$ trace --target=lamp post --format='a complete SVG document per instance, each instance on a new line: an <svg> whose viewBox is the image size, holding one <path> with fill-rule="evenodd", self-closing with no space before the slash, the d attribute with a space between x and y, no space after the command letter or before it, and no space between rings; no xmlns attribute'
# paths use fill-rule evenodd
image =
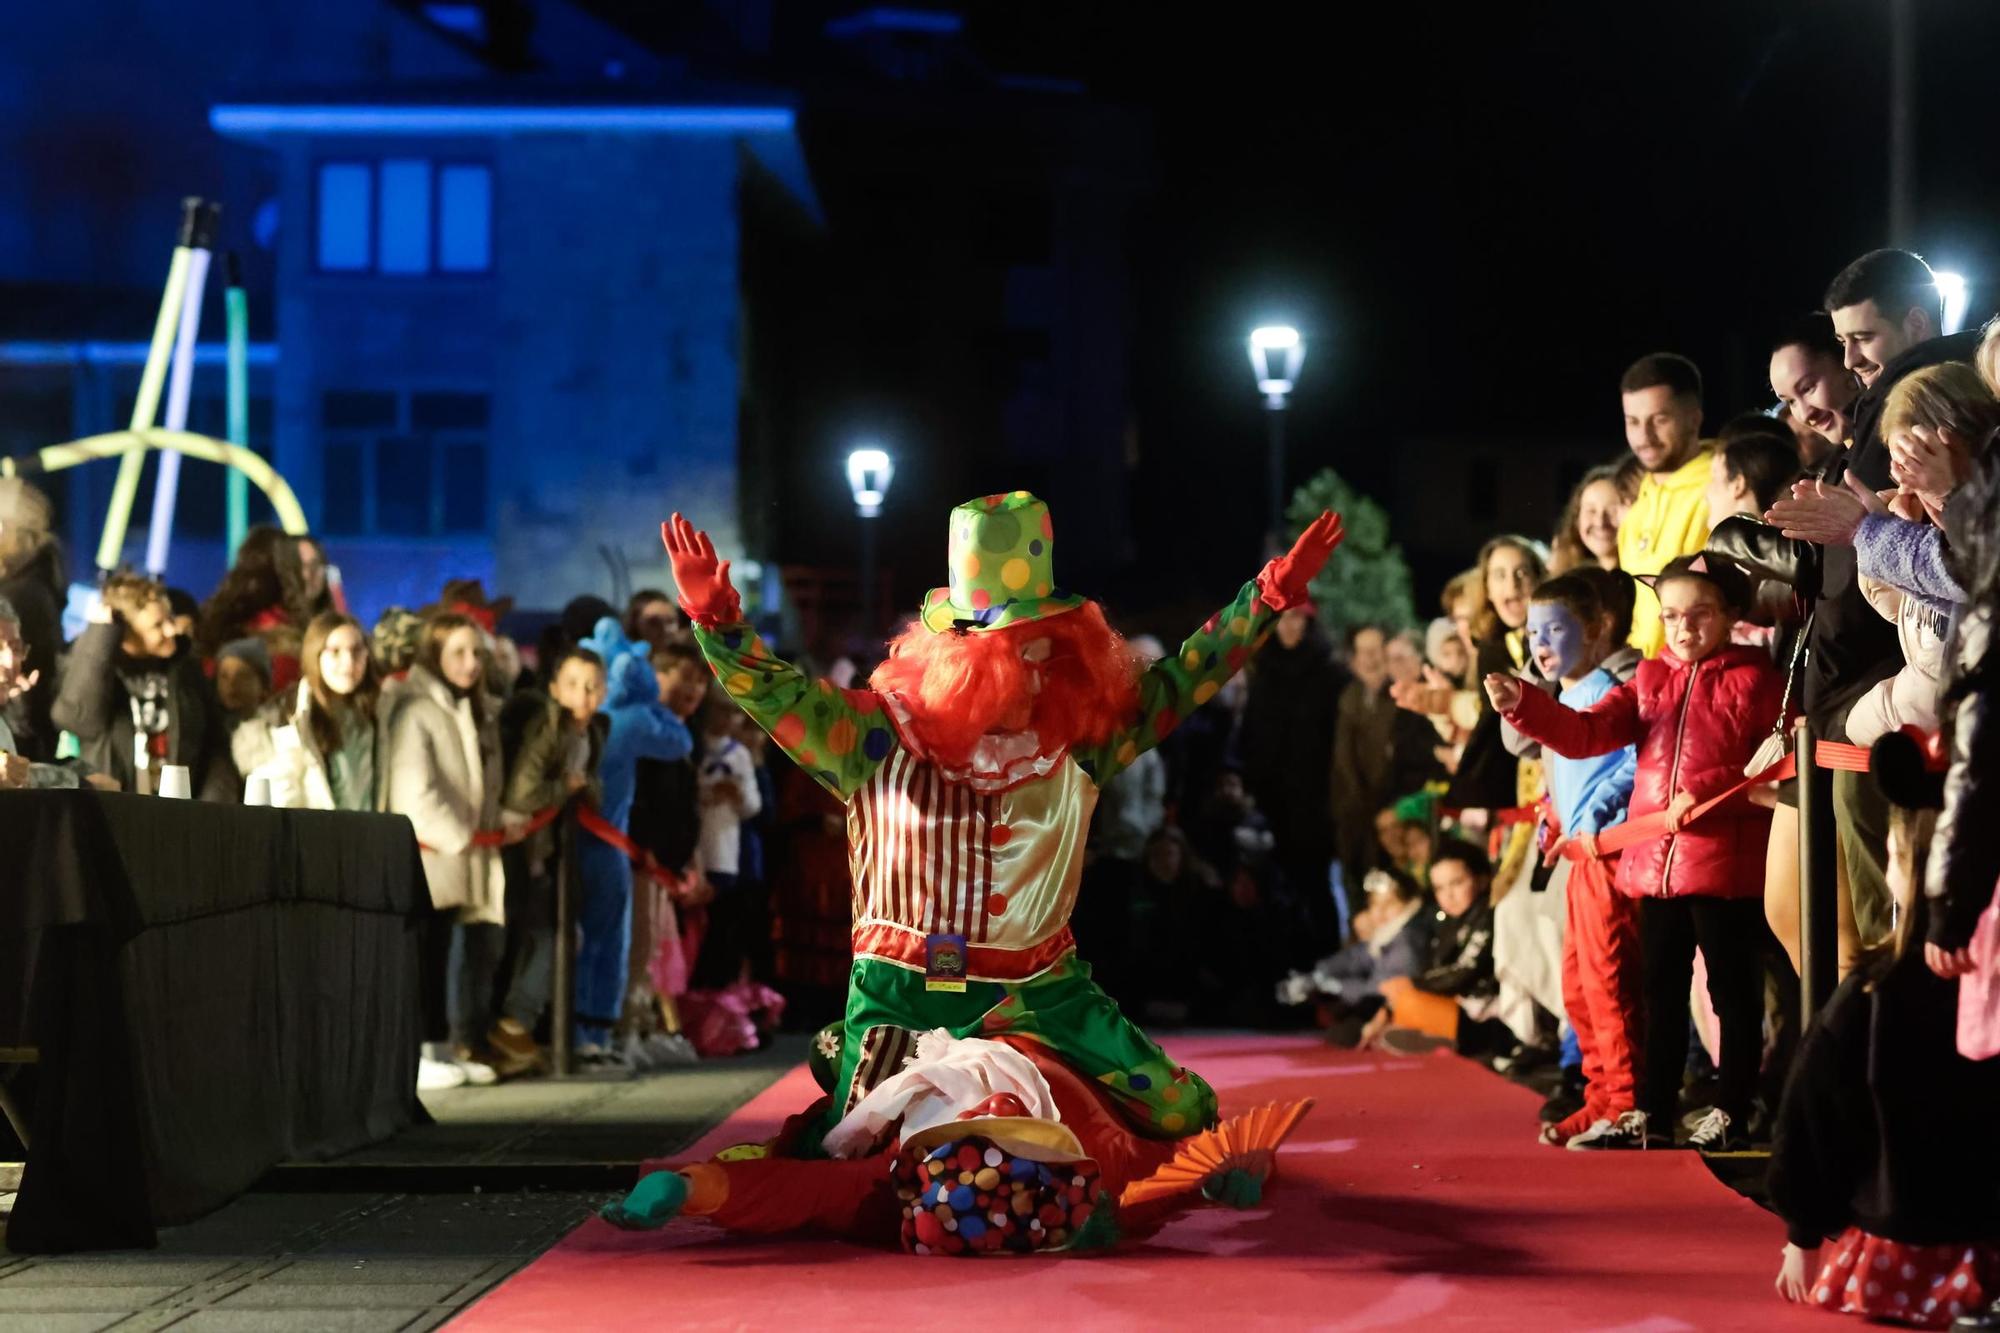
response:
<svg viewBox="0 0 2000 1333"><path fill-rule="evenodd" d="M1946 271L1936 271L1933 279L1941 297L1943 325L1940 332L1945 335L1956 333L1962 328L1967 306L1967 283L1965 277L1958 273Z"/></svg>
<svg viewBox="0 0 2000 1333"><path fill-rule="evenodd" d="M893 461L886 451L878 447L869 446L853 450L847 457L846 474L861 523L860 564L862 622L865 633L872 634L876 627L875 589L876 577L875 524L894 473Z"/></svg>
<svg viewBox="0 0 2000 1333"><path fill-rule="evenodd" d="M1283 538L1284 432L1284 413L1305 356L1305 342L1297 330L1289 326L1265 326L1254 329L1249 338L1249 353L1259 392L1263 394L1267 411L1268 451L1267 542L1272 555L1285 549Z"/></svg>

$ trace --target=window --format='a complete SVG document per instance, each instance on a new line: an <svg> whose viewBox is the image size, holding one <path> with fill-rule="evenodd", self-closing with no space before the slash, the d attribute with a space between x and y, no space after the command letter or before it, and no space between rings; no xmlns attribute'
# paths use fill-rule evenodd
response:
<svg viewBox="0 0 2000 1333"><path fill-rule="evenodd" d="M326 273L375 273L399 278L437 273L474 274L490 272L492 244L492 182L490 165L482 164L405 157L364 162L326 161L317 166L316 265Z"/></svg>
<svg viewBox="0 0 2000 1333"><path fill-rule="evenodd" d="M420 538L485 533L489 525L487 438L491 398L485 393L451 390L396 392L332 390L322 394L322 526L328 533Z"/></svg>
<svg viewBox="0 0 2000 1333"><path fill-rule="evenodd" d="M372 260L371 231L373 176L368 165L350 163L327 163L320 167L318 209L318 266L325 271L366 271Z"/></svg>

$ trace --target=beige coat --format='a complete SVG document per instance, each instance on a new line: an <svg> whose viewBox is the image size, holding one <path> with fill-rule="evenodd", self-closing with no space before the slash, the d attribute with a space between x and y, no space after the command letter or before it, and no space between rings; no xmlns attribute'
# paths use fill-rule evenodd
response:
<svg viewBox="0 0 2000 1333"><path fill-rule="evenodd" d="M1867 747L1884 734L1907 725L1934 732L1939 726L1938 706L1943 687L1946 645L1941 618L1918 598L1865 575L1859 579L1860 589L1875 611L1896 625L1905 665L1894 675L1878 683L1853 703L1845 723L1850 742Z"/></svg>
<svg viewBox="0 0 2000 1333"><path fill-rule="evenodd" d="M471 701L457 699L446 684L420 666L412 668L406 680L384 691L382 705L386 718L387 758L380 764L388 811L409 817L420 845L433 906L458 909L464 923L504 923L504 873L498 848L473 846L475 832L500 828L503 770L496 718L476 716Z"/></svg>
<svg viewBox="0 0 2000 1333"><path fill-rule="evenodd" d="M312 706L310 688L300 681L294 707L285 709L282 700L274 700L238 725L231 739L232 756L246 783L255 771L272 780L272 806L333 811L337 808L325 758L318 749L308 718ZM387 705L377 711L376 752L379 762L388 752L382 722ZM387 786L378 770L375 809L385 809Z"/></svg>

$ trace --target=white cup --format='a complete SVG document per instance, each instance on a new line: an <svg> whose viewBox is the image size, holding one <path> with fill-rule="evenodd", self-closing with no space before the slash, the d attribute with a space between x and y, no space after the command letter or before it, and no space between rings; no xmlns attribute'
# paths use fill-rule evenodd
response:
<svg viewBox="0 0 2000 1333"><path fill-rule="evenodd" d="M158 792L159 796L175 799L191 799L191 781L189 768L181 765L165 765L160 769Z"/></svg>
<svg viewBox="0 0 2000 1333"><path fill-rule="evenodd" d="M244 804L250 806L269 806L271 797L271 783L268 774L253 771L246 780Z"/></svg>

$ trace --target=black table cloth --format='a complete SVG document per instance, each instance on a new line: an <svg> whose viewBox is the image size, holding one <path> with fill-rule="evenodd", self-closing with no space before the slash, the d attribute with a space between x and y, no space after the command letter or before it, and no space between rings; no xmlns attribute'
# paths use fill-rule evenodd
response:
<svg viewBox="0 0 2000 1333"><path fill-rule="evenodd" d="M402 816L273 810L82 791L0 792L0 1046L32 1045L40 1053L27 1118L31 1145L7 1235L8 1248L26 1254L155 1244L155 1226L192 1220L233 1197L279 1160L330 1156L388 1137L423 1116L414 1089L420 1031L419 946L430 905L412 828Z"/></svg>

